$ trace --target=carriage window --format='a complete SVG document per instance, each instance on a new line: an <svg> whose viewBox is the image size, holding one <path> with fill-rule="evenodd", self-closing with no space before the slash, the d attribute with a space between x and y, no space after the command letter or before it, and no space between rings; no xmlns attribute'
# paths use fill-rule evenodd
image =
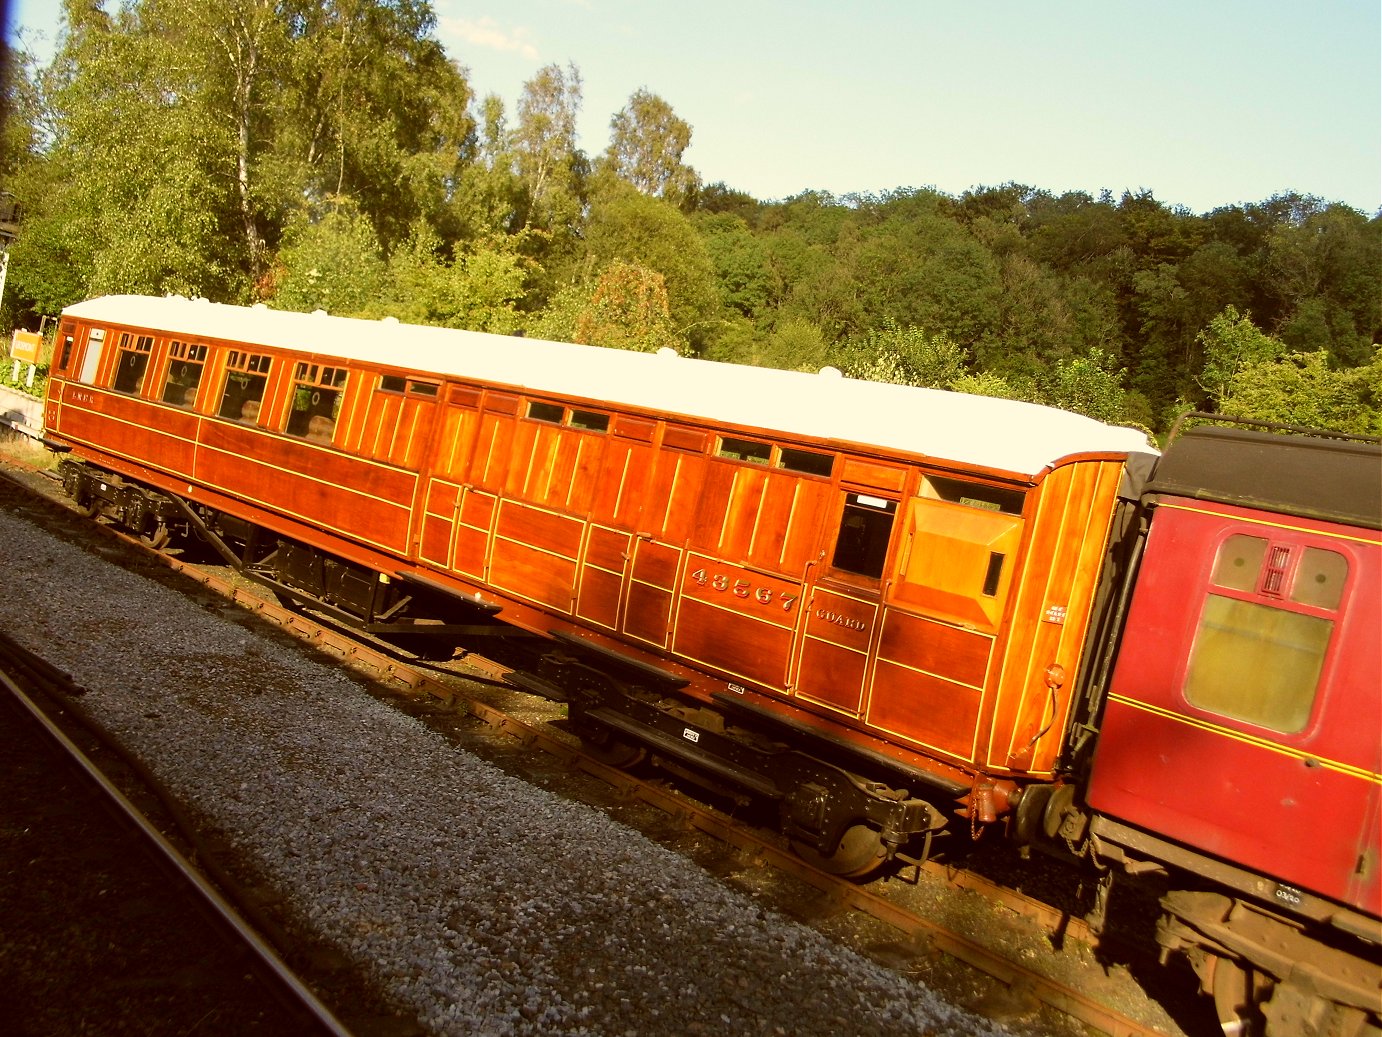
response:
<svg viewBox="0 0 1382 1037"><path fill-rule="evenodd" d="M831 564L834 569L876 580L881 579L896 509L896 501L850 492L846 498L839 532Z"/></svg>
<svg viewBox="0 0 1382 1037"><path fill-rule="evenodd" d="M789 448L780 448L777 460L777 467L787 470L806 474L829 477L833 469L834 456L805 450Z"/></svg>
<svg viewBox="0 0 1382 1037"><path fill-rule="evenodd" d="M228 359L226 379L217 413L220 417L257 424L271 362L270 356L246 353L242 351L231 351Z"/></svg>
<svg viewBox="0 0 1382 1037"><path fill-rule="evenodd" d="M1259 537L1230 536L1219 549L1211 579L1214 587L1205 599L1188 665L1184 693L1191 705L1286 734L1303 731L1310 719L1348 573L1348 560L1338 552L1292 544L1276 544ZM1289 596L1280 593L1284 586L1292 587Z"/></svg>
<svg viewBox="0 0 1382 1037"><path fill-rule="evenodd" d="M1297 567L1292 587L1291 600L1307 606L1314 606L1324 609L1337 609L1342 599L1342 593L1348 570L1347 560L1336 552L1314 548L1305 548Z"/></svg>
<svg viewBox="0 0 1382 1037"><path fill-rule="evenodd" d="M74 345L74 336L71 334L64 334L57 369L62 372L66 372L71 361Z"/></svg>
<svg viewBox="0 0 1382 1037"><path fill-rule="evenodd" d="M333 438L343 390L347 379L347 369L298 362L295 366L292 405L285 431L289 434L328 444Z"/></svg>
<svg viewBox="0 0 1382 1037"><path fill-rule="evenodd" d="M382 375L379 387L382 391L394 393L406 393L417 396L436 397L439 390L439 384L432 382L425 382L394 375Z"/></svg>
<svg viewBox="0 0 1382 1037"><path fill-rule="evenodd" d="M105 341L106 329L96 328L90 331L87 343L82 359L82 365L78 380L87 385L94 384L95 375L99 369Z"/></svg>
<svg viewBox="0 0 1382 1037"><path fill-rule="evenodd" d="M526 413L530 419L567 426L578 430L605 433L609 430L610 418L608 414L564 407L562 405L530 400Z"/></svg>
<svg viewBox="0 0 1382 1037"><path fill-rule="evenodd" d="M563 420L565 412L564 408L559 405L534 401L529 403L527 413L528 417L535 420L560 424Z"/></svg>
<svg viewBox="0 0 1382 1037"><path fill-rule="evenodd" d="M569 426L586 431L608 432L610 417L606 414L573 409L570 414Z"/></svg>
<svg viewBox="0 0 1382 1037"><path fill-rule="evenodd" d="M767 464L771 459L773 447L767 443L721 436L716 456L727 459L745 461L758 464Z"/></svg>
<svg viewBox="0 0 1382 1037"><path fill-rule="evenodd" d="M153 344L153 337L146 335L137 336L127 332L122 334L118 344L117 365L113 386L116 391L137 396L141 391Z"/></svg>
<svg viewBox="0 0 1382 1037"><path fill-rule="evenodd" d="M920 497L943 500L970 507L1016 515L1022 515L1024 496L1021 491L979 483L975 483L939 476L927 476L923 478Z"/></svg>
<svg viewBox="0 0 1382 1037"><path fill-rule="evenodd" d="M170 345L170 361L167 376L161 397L164 402L191 408L195 403L207 355L207 346L174 341Z"/></svg>

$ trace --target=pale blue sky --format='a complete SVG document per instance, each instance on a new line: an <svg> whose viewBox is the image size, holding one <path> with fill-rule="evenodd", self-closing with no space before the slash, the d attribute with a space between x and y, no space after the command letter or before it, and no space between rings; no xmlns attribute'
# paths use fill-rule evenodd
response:
<svg viewBox="0 0 1382 1037"><path fill-rule="evenodd" d="M574 62L584 78L580 145L592 158L606 148L610 118L641 87L660 95L694 130L686 159L708 183L721 181L761 199L784 198L811 188L842 194L930 186L950 194L1016 180L1051 192L1150 189L1160 201L1200 212L1293 190L1348 204L1371 216L1382 207L1382 14L1378 0L1142 0L989 0L985 3L927 0L659 3L652 0L434 0L438 36L454 59L468 67L476 94L498 93L512 114L523 84L544 64ZM57 0L16 0L15 24L50 27Z"/></svg>

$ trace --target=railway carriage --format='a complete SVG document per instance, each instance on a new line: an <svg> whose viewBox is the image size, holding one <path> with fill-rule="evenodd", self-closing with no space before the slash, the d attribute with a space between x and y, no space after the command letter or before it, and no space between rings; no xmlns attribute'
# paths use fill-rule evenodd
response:
<svg viewBox="0 0 1382 1037"><path fill-rule="evenodd" d="M837 874L866 874L890 859L916 860L947 825L972 833L996 821L1018 840L1073 850L1088 861L1172 875L1161 943L1192 960L1227 1023L1248 1032L1378 1035L1381 740L1378 444L1218 429L1192 429L1159 461L1140 433L1026 403L680 358L174 298L107 297L68 308L60 323L45 416L50 445L70 453L64 483L78 501L161 543L175 533L198 536L283 598L387 635L524 637L528 649L512 683L567 703L570 727L611 762L644 757L736 797L770 803L797 852Z"/></svg>
<svg viewBox="0 0 1382 1037"><path fill-rule="evenodd" d="M235 546L236 562L267 575L286 595L344 612L375 629L401 630L408 622L473 626L486 614L551 640L542 670L514 678L526 687L568 700L575 729L612 752L647 750L736 790L779 801L785 828L802 849L841 871L869 866L944 822L934 804L966 797L977 821L1001 816L1023 783L1054 776L1119 500L1147 449L1143 435L1049 408L897 386L538 341L169 298L110 297L77 305L64 314L47 415L49 434L91 465L68 468L79 500L109 498L113 477L136 482L105 502L159 540L170 526L188 523Z"/></svg>

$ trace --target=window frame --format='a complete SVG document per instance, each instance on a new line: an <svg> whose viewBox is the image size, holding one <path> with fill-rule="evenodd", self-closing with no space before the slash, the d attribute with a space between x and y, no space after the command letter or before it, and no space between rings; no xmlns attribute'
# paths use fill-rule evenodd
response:
<svg viewBox="0 0 1382 1037"><path fill-rule="evenodd" d="M609 435L613 422L613 415L608 412L558 403L548 400L529 398L523 409L523 418L542 424L568 428L574 431L600 435Z"/></svg>
<svg viewBox="0 0 1382 1037"><path fill-rule="evenodd" d="M168 346L168 356L160 397L160 401L185 409L195 408L209 356L209 347L205 344L172 339ZM175 380L175 371L180 375L195 367L196 377L189 383ZM170 397L176 394L177 400Z"/></svg>
<svg viewBox="0 0 1382 1037"><path fill-rule="evenodd" d="M881 589L897 524L900 502L898 498L843 487L842 501L823 576L858 586ZM852 510L863 519L863 535L859 543L850 546L845 544L846 524ZM859 555L861 561L869 561L867 568L853 568L841 564L841 553L846 550ZM870 519L886 517L886 525L882 527L881 549L878 544L880 527ZM877 572L873 572L875 559Z"/></svg>
<svg viewBox="0 0 1382 1037"><path fill-rule="evenodd" d="M1321 694L1327 682L1339 627L1346 613L1357 562L1346 552L1301 538L1285 537L1268 530L1234 528L1216 540L1202 599L1195 614L1180 687L1181 698L1193 709L1285 736L1299 735L1309 729L1320 706ZM1323 605L1297 598L1304 561L1312 554L1343 560L1333 604ZM1237 540L1251 541L1262 546L1241 545L1257 567L1256 573L1236 574L1227 569L1229 547ZM1259 674L1259 682L1249 694L1223 675L1234 670ZM1258 650L1258 660L1249 666L1240 659L1245 648Z"/></svg>
<svg viewBox="0 0 1382 1037"><path fill-rule="evenodd" d="M155 342L154 335L127 331L121 333L117 342L110 387L113 391L135 397L142 396L149 370ZM126 360L130 361L128 370L138 370L133 376L132 388L123 377L127 369Z"/></svg>
<svg viewBox="0 0 1382 1037"><path fill-rule="evenodd" d="M334 440L337 424L349 380L349 369L344 366L320 364L307 361L295 361L292 371L288 413L284 428L285 434L304 440L328 444Z"/></svg>
<svg viewBox="0 0 1382 1037"><path fill-rule="evenodd" d="M748 465L773 471L789 472L795 475L829 479L834 475L836 453L797 446L785 446L773 441L741 436L720 434L716 438L712 456L719 460ZM805 463L806 457L824 463L824 472L818 469L822 466Z"/></svg>
<svg viewBox="0 0 1382 1037"><path fill-rule="evenodd" d="M216 416L229 420L262 427L264 416L262 410L269 378L273 369L273 355L264 353L256 353L246 350L230 350L220 383L220 397L216 410ZM259 392L255 396L247 392L232 394L230 388L232 381L243 380L243 384L248 388L257 384ZM245 414L245 407L251 403L257 404L256 413L250 417ZM230 409L235 413L227 413L227 406L233 403Z"/></svg>

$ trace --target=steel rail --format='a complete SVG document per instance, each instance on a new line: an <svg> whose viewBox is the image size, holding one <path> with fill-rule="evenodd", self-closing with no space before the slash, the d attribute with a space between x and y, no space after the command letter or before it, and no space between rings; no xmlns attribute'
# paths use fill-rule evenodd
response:
<svg viewBox="0 0 1382 1037"><path fill-rule="evenodd" d="M109 805L124 825L135 831L166 869L197 897L211 919L229 938L252 954L257 972L266 980L284 1007L302 1020L305 1033L317 1033L334 1037L351 1037L350 1032L299 979L266 941L242 919L233 906L209 883L11 677L10 669L21 671L26 678L42 684L51 682L60 672L0 632L0 687L45 734Z"/></svg>

